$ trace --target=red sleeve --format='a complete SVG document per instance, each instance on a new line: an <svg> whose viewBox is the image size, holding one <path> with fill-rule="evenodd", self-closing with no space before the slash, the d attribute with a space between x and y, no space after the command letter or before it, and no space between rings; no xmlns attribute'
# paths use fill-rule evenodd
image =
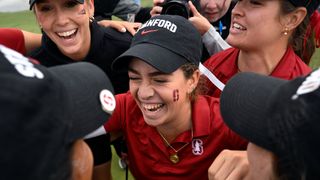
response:
<svg viewBox="0 0 320 180"><path fill-rule="evenodd" d="M14 28L0 28L0 44L2 44L24 55L26 54L26 50L25 45L24 36L21 30Z"/></svg>

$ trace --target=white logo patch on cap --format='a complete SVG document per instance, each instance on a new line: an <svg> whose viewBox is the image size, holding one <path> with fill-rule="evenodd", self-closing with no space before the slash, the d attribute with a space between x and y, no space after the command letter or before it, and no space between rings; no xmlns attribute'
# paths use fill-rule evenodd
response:
<svg viewBox="0 0 320 180"><path fill-rule="evenodd" d="M305 80L299 87L297 90L296 95L295 93L292 97L293 100L298 98L299 94L300 95L306 94L312 92L316 90L320 87L320 68L310 74Z"/></svg>
<svg viewBox="0 0 320 180"><path fill-rule="evenodd" d="M102 109L106 112L110 114L112 114L112 113L114 110L116 106L116 102L114 96L110 91L105 89L100 92L100 100L102 107Z"/></svg>

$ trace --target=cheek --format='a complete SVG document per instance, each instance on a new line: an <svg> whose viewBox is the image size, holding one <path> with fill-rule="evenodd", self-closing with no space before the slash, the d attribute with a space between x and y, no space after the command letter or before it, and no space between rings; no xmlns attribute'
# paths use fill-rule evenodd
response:
<svg viewBox="0 0 320 180"><path fill-rule="evenodd" d="M200 1L200 7L203 9L205 7L205 3L202 1Z"/></svg>
<svg viewBox="0 0 320 180"><path fill-rule="evenodd" d="M36 15L38 22L41 26L45 26L47 24L45 23L51 24L47 22L52 21L51 20L51 18L47 16L43 15L45 14L37 13Z"/></svg>
<svg viewBox="0 0 320 180"><path fill-rule="evenodd" d="M139 87L139 86L133 83L129 82L129 90L132 95L135 95L136 94Z"/></svg>
<svg viewBox="0 0 320 180"><path fill-rule="evenodd" d="M172 95L173 93L173 102L177 102L179 99L180 95L179 94L179 90L178 89L174 89Z"/></svg>
<svg viewBox="0 0 320 180"><path fill-rule="evenodd" d="M210 0L200 0L200 6L204 11L204 9L207 5Z"/></svg>

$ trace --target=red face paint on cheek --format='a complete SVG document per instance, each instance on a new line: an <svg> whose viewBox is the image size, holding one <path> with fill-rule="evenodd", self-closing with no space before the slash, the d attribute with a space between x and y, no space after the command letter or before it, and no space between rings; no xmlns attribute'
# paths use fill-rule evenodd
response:
<svg viewBox="0 0 320 180"><path fill-rule="evenodd" d="M176 89L174 90L173 91L173 101L175 102L179 100L179 91L180 90Z"/></svg>

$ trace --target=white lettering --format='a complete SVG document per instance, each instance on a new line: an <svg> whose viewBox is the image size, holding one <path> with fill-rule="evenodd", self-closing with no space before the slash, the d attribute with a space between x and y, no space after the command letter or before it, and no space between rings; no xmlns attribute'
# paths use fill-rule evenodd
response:
<svg viewBox="0 0 320 180"><path fill-rule="evenodd" d="M152 26L156 26L158 24L159 20L160 19L155 19Z"/></svg>
<svg viewBox="0 0 320 180"><path fill-rule="evenodd" d="M165 20L160 20L158 25L159 27L163 27L164 23L165 25Z"/></svg>
<svg viewBox="0 0 320 180"><path fill-rule="evenodd" d="M171 24L171 22L167 21L166 20L164 27L164 28L169 29Z"/></svg>
<svg viewBox="0 0 320 180"><path fill-rule="evenodd" d="M173 23L167 20L159 19L152 19L143 24L139 30L138 31L144 28L149 27L158 27L166 29L174 33L177 31L177 26Z"/></svg>
<svg viewBox="0 0 320 180"><path fill-rule="evenodd" d="M35 77L39 79L43 79L44 77L43 73L39 70L35 68L31 62L29 62L29 60L21 54L4 46L0 45L0 50L11 64L14 65L15 69L22 75L26 77Z"/></svg>
<svg viewBox="0 0 320 180"><path fill-rule="evenodd" d="M173 23L169 30L172 32L176 32L177 28L178 27L174 24Z"/></svg>
<svg viewBox="0 0 320 180"><path fill-rule="evenodd" d="M147 27L152 26L152 25L154 21L155 20L148 20L150 21L146 21L148 22L144 24L146 24L145 27Z"/></svg>

